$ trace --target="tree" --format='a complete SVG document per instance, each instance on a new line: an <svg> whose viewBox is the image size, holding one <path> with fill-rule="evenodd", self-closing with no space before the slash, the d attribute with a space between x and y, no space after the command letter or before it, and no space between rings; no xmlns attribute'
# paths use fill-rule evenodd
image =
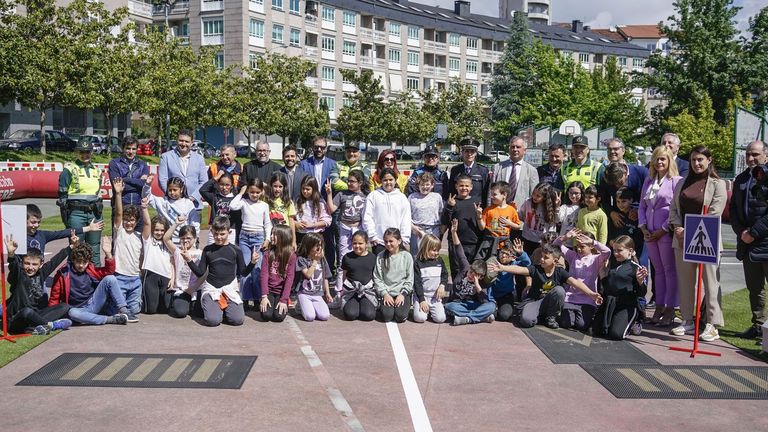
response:
<svg viewBox="0 0 768 432"><path fill-rule="evenodd" d="M104 116L107 124L107 138L111 137L115 117L121 113L130 113L138 107L137 91L141 72L139 68L139 46L130 42L129 35L134 28L133 24L129 24L116 36L109 35L99 40L99 46L90 68L87 84L90 94L82 108L98 107ZM107 154L111 153L111 145L107 145Z"/></svg>
<svg viewBox="0 0 768 432"><path fill-rule="evenodd" d="M736 97L736 89L743 84L743 59L740 46L736 38L738 31L735 26L735 17L739 9L732 6L733 0L678 0L674 3L676 15L668 17L669 24L660 23L660 29L669 39L671 50L670 56L658 52L651 54L647 64L651 71L644 79L644 88L657 88L668 100L667 108L655 114L664 118L681 113L687 108L700 107L707 98L711 100L715 120L722 123L732 114L727 111L728 101Z"/></svg>
<svg viewBox="0 0 768 432"><path fill-rule="evenodd" d="M436 124L441 123L447 124L448 132L447 144L458 144L464 137L472 137L482 141L488 122L485 103L474 94L474 90L470 85L461 83L458 79L453 79L445 90L441 92L430 89L421 94L424 101L423 108L434 120Z"/></svg>
<svg viewBox="0 0 768 432"><path fill-rule="evenodd" d="M388 118L392 119L389 131L388 141L395 142L401 146L418 144L425 141L434 134L436 126L435 122L426 111L421 109L413 98L410 92L403 92L394 100L389 103L388 107L390 112Z"/></svg>
<svg viewBox="0 0 768 432"><path fill-rule="evenodd" d="M751 17L749 21L750 25L749 30L751 34L751 39L743 41L747 60L747 70L745 74L747 78L747 89L752 91L756 95L755 108L758 112L765 112L768 108L768 7L764 7L755 16Z"/></svg>
<svg viewBox="0 0 768 432"><path fill-rule="evenodd" d="M41 153L46 155L46 146L44 129L47 110L57 106L89 106L91 94L88 90L88 82L98 49L100 41L108 39L112 27L118 26L125 15L125 9L119 9L113 13L106 10L102 3L76 0L66 6L58 7L54 0L18 0L15 4L24 8L25 14L4 14L0 19L0 38L3 50L2 61L10 63L3 66L13 74L0 76L0 89L3 93L3 99L15 99L23 105L36 109L39 113Z"/></svg>
<svg viewBox="0 0 768 432"><path fill-rule="evenodd" d="M355 71L349 70L341 70L342 76L356 86L355 92L351 94L344 94L352 100L351 105L343 107L337 120L337 130L343 134L345 142L358 141L367 143L387 141L389 134L389 128L392 124L389 118L390 112L383 98L383 88L379 79L374 76L372 71L363 69L359 74Z"/></svg>
<svg viewBox="0 0 768 432"><path fill-rule="evenodd" d="M233 68L229 67L223 70L217 68L215 61L218 49L206 46L201 48L190 70L188 78L195 83L196 92L191 113L194 127L202 128L203 134L203 142L207 144L207 130L209 126L225 124L224 118L226 114L224 108L228 103L228 80L232 79Z"/></svg>

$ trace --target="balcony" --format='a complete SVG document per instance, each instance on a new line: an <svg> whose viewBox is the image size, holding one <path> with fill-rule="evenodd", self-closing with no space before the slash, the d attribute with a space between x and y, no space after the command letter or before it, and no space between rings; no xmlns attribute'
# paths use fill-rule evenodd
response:
<svg viewBox="0 0 768 432"><path fill-rule="evenodd" d="M481 50L481 55L486 58L489 58L493 60L498 60L500 59L502 54L500 51L486 50Z"/></svg>
<svg viewBox="0 0 768 432"><path fill-rule="evenodd" d="M373 39L375 40L382 41L386 41L387 39L387 33L383 31L375 30L373 32Z"/></svg>
<svg viewBox="0 0 768 432"><path fill-rule="evenodd" d="M224 36L223 34L221 35L216 35L202 36L202 45L223 45L224 43Z"/></svg>
<svg viewBox="0 0 768 432"><path fill-rule="evenodd" d="M151 4L145 3L139 1L129 0L128 3L128 10L129 14L143 17L151 19L153 14L153 8Z"/></svg>
<svg viewBox="0 0 768 432"><path fill-rule="evenodd" d="M180 14L186 14L189 9L189 1L179 1L172 5L169 11L169 15ZM153 5L153 14L158 15L165 15L165 6L161 5Z"/></svg>
<svg viewBox="0 0 768 432"><path fill-rule="evenodd" d="M435 72L434 71L435 75L440 76L446 76L447 74L447 69L443 67L436 67L434 68Z"/></svg>
<svg viewBox="0 0 768 432"><path fill-rule="evenodd" d="M443 51L447 50L447 44L442 42L438 42L425 40L424 43L424 48L429 50L438 51Z"/></svg>
<svg viewBox="0 0 768 432"><path fill-rule="evenodd" d="M316 58L318 54L318 48L314 47L309 47L305 46L304 51L305 49L305 56L308 57L312 58Z"/></svg>
<svg viewBox="0 0 768 432"><path fill-rule="evenodd" d="M318 81L317 77L306 77L304 82L306 86L312 88L312 89L316 89L317 87Z"/></svg>
<svg viewBox="0 0 768 432"><path fill-rule="evenodd" d="M265 46L264 38L262 37L253 36L249 36L248 40L250 45L252 46L263 47Z"/></svg>
<svg viewBox="0 0 768 432"><path fill-rule="evenodd" d="M248 10L254 12L260 13L263 14L265 13L263 1L262 3L258 3L254 1L249 1L249 3Z"/></svg>
<svg viewBox="0 0 768 432"><path fill-rule="evenodd" d="M480 80L483 81L488 81L491 79L492 73L491 73L484 72L480 74Z"/></svg>
<svg viewBox="0 0 768 432"><path fill-rule="evenodd" d="M224 4L223 0L213 0L215 1L207 0L202 0L201 10L202 12L213 11L219 11L224 9Z"/></svg>
<svg viewBox="0 0 768 432"><path fill-rule="evenodd" d="M360 37L369 38L373 38L373 30L368 28L361 27L359 30L359 33Z"/></svg>
<svg viewBox="0 0 768 432"><path fill-rule="evenodd" d="M308 27L313 28L317 28L317 23L318 19L316 15L306 14L305 17L305 25Z"/></svg>

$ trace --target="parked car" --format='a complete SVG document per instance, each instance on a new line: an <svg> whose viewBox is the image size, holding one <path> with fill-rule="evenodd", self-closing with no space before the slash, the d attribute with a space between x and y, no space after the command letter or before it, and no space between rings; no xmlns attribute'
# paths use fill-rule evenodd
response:
<svg viewBox="0 0 768 432"><path fill-rule="evenodd" d="M491 151L488 155L493 161L498 163L504 161L509 160L509 156L507 152L501 151Z"/></svg>
<svg viewBox="0 0 768 432"><path fill-rule="evenodd" d="M149 156L154 154L154 148L156 143L152 138L147 140L140 140L138 144L137 151L137 155L145 155Z"/></svg>
<svg viewBox="0 0 768 432"><path fill-rule="evenodd" d="M239 144L235 144L235 150L237 157L252 158L256 150L255 143L252 143L250 146L246 143Z"/></svg>
<svg viewBox="0 0 768 432"><path fill-rule="evenodd" d="M219 148L209 143L205 143L199 140L193 140L191 147L191 151L196 152L200 154L205 158L211 158L216 157L219 153Z"/></svg>
<svg viewBox="0 0 768 432"><path fill-rule="evenodd" d="M477 152L476 161L479 163L490 164L495 163L494 159L487 155L479 151Z"/></svg>
<svg viewBox="0 0 768 432"><path fill-rule="evenodd" d="M415 160L414 156L408 153L401 149L394 149L395 157L396 155L397 160L402 161L408 161Z"/></svg>
<svg viewBox="0 0 768 432"><path fill-rule="evenodd" d="M104 135L81 135L78 139L78 143L84 141L90 141L96 154L106 153L109 145L111 153L121 153L122 149L120 139L114 136L108 137Z"/></svg>
<svg viewBox="0 0 768 432"><path fill-rule="evenodd" d="M14 132L6 139L0 140L0 149L23 151L29 153L41 151L40 130L22 129ZM76 141L62 132L49 130L45 131L46 147L47 150L69 151L73 151L76 145Z"/></svg>
<svg viewBox="0 0 768 432"><path fill-rule="evenodd" d="M459 153L451 151L442 151L440 154L440 160L443 161L449 162L454 161L459 161L460 159Z"/></svg>

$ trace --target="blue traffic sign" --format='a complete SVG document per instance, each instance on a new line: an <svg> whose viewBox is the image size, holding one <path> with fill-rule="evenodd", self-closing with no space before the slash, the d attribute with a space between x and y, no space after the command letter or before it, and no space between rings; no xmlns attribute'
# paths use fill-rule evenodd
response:
<svg viewBox="0 0 768 432"><path fill-rule="evenodd" d="M707 264L718 264L720 253L720 238L721 220L720 216L708 215L685 215L684 244L684 253L683 260L687 262Z"/></svg>

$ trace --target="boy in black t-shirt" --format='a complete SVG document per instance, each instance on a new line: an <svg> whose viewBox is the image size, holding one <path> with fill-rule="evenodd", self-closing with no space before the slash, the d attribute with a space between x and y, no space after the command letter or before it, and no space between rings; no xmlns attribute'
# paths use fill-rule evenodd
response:
<svg viewBox="0 0 768 432"><path fill-rule="evenodd" d="M464 174L460 174L456 180L457 195L450 194L443 212L441 225L450 226L453 220L458 220L458 233L463 251L466 258L469 262L473 261L477 252L481 237L481 232L477 223L477 205L483 205L478 199L471 196L473 185L472 179ZM456 277L459 272L460 260L453 244L449 240L449 259L452 279Z"/></svg>
<svg viewBox="0 0 768 432"><path fill-rule="evenodd" d="M561 254L560 250L550 245L544 245L542 249L539 264L526 267L493 263L489 265L489 271L505 271L516 275L530 276L532 280L530 288L523 292L523 299L519 321L519 325L524 328L533 327L538 321L540 317L544 317L546 327L554 329L559 328L557 318L562 310L565 299L565 293L564 284L568 284L582 291L591 297L598 305L602 303L602 299L599 294L590 290L583 282L570 276L566 270L555 265Z"/></svg>

